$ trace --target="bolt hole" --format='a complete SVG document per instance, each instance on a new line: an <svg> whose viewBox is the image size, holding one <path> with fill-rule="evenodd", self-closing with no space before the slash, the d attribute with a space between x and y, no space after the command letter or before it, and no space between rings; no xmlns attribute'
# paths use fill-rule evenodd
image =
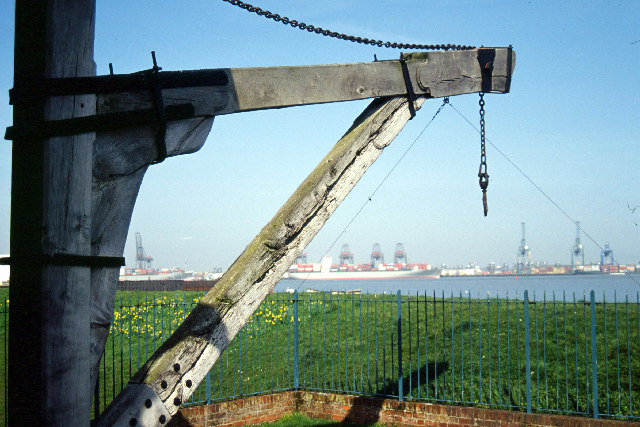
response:
<svg viewBox="0 0 640 427"><path fill-rule="evenodd" d="M162 424L164 424L166 422L166 418L165 415L161 415L159 418L159 422Z"/></svg>
<svg viewBox="0 0 640 427"><path fill-rule="evenodd" d="M147 408L151 408L152 404L151 400L149 399L148 398L145 402L145 407Z"/></svg>
<svg viewBox="0 0 640 427"><path fill-rule="evenodd" d="M136 418L131 418L129 422L130 427L131 426L135 426L137 425L137 421Z"/></svg>
<svg viewBox="0 0 640 427"><path fill-rule="evenodd" d="M192 385L192 381L190 380L186 380L186 385L189 389Z"/></svg>
<svg viewBox="0 0 640 427"><path fill-rule="evenodd" d="M166 381L163 380L161 383L161 387L162 389L166 389L168 385Z"/></svg>
<svg viewBox="0 0 640 427"><path fill-rule="evenodd" d="M181 403L181 399L177 397L173 399L175 400L173 401L175 406L179 406Z"/></svg>
<svg viewBox="0 0 640 427"><path fill-rule="evenodd" d="M179 372L180 370L180 365L179 363L175 363L173 366L174 371Z"/></svg>

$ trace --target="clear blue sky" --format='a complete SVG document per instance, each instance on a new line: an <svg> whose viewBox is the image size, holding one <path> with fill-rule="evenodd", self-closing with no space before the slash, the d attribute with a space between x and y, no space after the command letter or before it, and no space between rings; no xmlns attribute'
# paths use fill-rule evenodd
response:
<svg viewBox="0 0 640 427"><path fill-rule="evenodd" d="M640 1L593 1L571 2L539 1L439 1L357 0L347 1L255 0L256 5L288 17L341 32L385 40L419 43L448 43L514 47L518 56L510 95L486 95L487 137L590 234L601 245L609 241L619 263L640 263L640 207L640 176L637 166L640 159ZM148 170L134 212L125 253L129 266L134 264L136 231L142 232L145 251L156 259L155 266L208 270L215 266L228 267L369 102L363 101L239 114L217 118L205 146L197 153L168 160ZM526 222L528 240L535 261L568 263L576 227L492 148L488 146L489 217L483 218L478 182L479 135L450 108L444 109L329 254L336 258L342 244L349 243L357 263L368 262L372 244L378 241L389 259L397 242L403 242L411 262L460 264L516 261L522 221ZM155 49L160 66L167 70L356 62L397 58L400 52L325 38L269 21L218 0L144 1L97 0L95 58L99 75L108 73L108 63L113 62L116 73L128 73L151 67L150 51ZM375 164L307 249L310 259L319 259L429 120L442 101L428 102ZM0 123L3 128L13 123L7 94L13 79L13 1L0 2ZM11 142L0 142L0 253L9 253ZM452 97L451 103L475 124L478 120L478 95ZM583 235L587 262L599 259L600 249Z"/></svg>

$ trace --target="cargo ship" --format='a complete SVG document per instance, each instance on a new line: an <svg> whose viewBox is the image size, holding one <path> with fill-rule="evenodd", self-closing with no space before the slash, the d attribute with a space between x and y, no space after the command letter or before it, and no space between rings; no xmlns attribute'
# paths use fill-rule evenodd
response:
<svg viewBox="0 0 640 427"><path fill-rule="evenodd" d="M579 265L575 267L574 274L620 274L635 273L639 270L636 265L625 265L603 264L594 264L590 265Z"/></svg>
<svg viewBox="0 0 640 427"><path fill-rule="evenodd" d="M428 264L387 264L381 263L374 267L369 264L340 264L342 265L332 264L331 256L324 256L320 263L308 264L293 264L285 274L282 279L311 280L355 280L378 279L419 278L425 278L434 279L440 277L440 270Z"/></svg>
<svg viewBox="0 0 640 427"><path fill-rule="evenodd" d="M150 268L146 269L121 267L120 274L119 281L136 281L159 280L187 280L193 275L179 268L163 269L158 269Z"/></svg>

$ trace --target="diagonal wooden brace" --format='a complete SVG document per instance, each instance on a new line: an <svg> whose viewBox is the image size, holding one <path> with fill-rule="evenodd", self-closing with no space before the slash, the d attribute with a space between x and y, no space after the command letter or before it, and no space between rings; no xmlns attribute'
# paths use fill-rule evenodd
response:
<svg viewBox="0 0 640 427"><path fill-rule="evenodd" d="M353 125L250 244L209 293L204 296L186 320L137 373L123 391L105 411L98 421L98 426L128 425L132 411L123 409L120 399L127 399L133 407L143 407L146 397L136 398L134 390L142 383L153 389L170 414L175 414L181 403L188 399L221 354L293 262L312 239L369 167L401 130L410 118L406 97L375 99ZM418 106L424 101L423 97L417 100Z"/></svg>
<svg viewBox="0 0 640 427"><path fill-rule="evenodd" d="M381 61L373 63L215 70L217 76L221 70L227 78L216 80L216 84L162 89L165 106L187 102L193 105L195 118L169 123L166 137L169 156L195 152L203 145L216 115L271 108L385 96L392 98L374 100L346 134L243 253L211 292L205 297L187 320L134 377L131 384L146 384L153 388L171 414L185 401L244 323L381 151L395 136L410 117L406 96L407 88L399 61ZM92 252L97 255L121 257L136 196L146 169L157 156L153 134L149 127L122 132L101 132L97 134L94 150L92 205ZM487 78L478 61L479 50L435 52L406 55L407 67L417 99L416 109L428 98L479 92ZM118 271L112 268L92 269L92 385L106 339L112 314ZM97 108L100 114L153 107L153 100L148 92L100 93ZM496 48L490 80L493 91L508 92L516 56L510 48ZM101 425L131 422L123 414L121 401L134 393L128 386L100 418ZM176 363L181 367L178 374L174 368Z"/></svg>

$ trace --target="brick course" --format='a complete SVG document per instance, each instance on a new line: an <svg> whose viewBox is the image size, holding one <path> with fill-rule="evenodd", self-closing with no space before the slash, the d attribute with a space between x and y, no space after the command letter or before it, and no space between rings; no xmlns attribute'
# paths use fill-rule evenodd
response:
<svg viewBox="0 0 640 427"><path fill-rule="evenodd" d="M543 427L640 427L640 423L606 420L545 414L527 414L523 412L455 406L450 406L419 402L401 402L390 399L301 391L289 391L268 395L254 396L236 399L229 401L181 409L168 425L174 427L192 426L197 427L222 426L228 427L248 425L275 421L287 414L298 412L312 418L330 419L336 421L346 421L356 424L369 424L377 422L387 425L406 426L501 426L516 427L520 426Z"/></svg>

